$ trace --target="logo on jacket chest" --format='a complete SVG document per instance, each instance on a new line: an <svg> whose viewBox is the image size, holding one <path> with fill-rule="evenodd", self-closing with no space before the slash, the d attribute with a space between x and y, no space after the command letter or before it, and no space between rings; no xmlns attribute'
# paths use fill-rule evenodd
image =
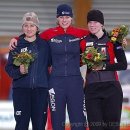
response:
<svg viewBox="0 0 130 130"><path fill-rule="evenodd" d="M90 47L94 46L94 42L87 42L86 45L86 47Z"/></svg>
<svg viewBox="0 0 130 130"><path fill-rule="evenodd" d="M56 43L65 43L63 42L64 40L53 38L52 37L51 42ZM68 38L67 43L77 42L75 41L80 41L80 38L75 38L71 39L69 39Z"/></svg>
<svg viewBox="0 0 130 130"><path fill-rule="evenodd" d="M106 46L106 43L98 43L90 42L86 42L86 47L91 46Z"/></svg>
<svg viewBox="0 0 130 130"><path fill-rule="evenodd" d="M62 43L63 41L58 39L53 38L52 37L51 42L59 43Z"/></svg>
<svg viewBox="0 0 130 130"><path fill-rule="evenodd" d="M80 38L72 38L74 39L69 39L69 42L73 42L80 41Z"/></svg>
<svg viewBox="0 0 130 130"><path fill-rule="evenodd" d="M27 52L28 51L27 47L23 48L22 47L21 52Z"/></svg>

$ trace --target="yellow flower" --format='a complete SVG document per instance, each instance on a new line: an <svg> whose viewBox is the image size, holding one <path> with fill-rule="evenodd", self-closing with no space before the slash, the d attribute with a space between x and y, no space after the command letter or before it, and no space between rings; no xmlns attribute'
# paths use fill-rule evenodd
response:
<svg viewBox="0 0 130 130"><path fill-rule="evenodd" d="M111 42L115 43L116 41L120 43L122 43L123 39L128 35L129 30L128 26L124 25L121 25L117 27L112 30L109 34Z"/></svg>
<svg viewBox="0 0 130 130"><path fill-rule="evenodd" d="M111 41L114 42L118 39L115 37L111 37Z"/></svg>
<svg viewBox="0 0 130 130"><path fill-rule="evenodd" d="M85 52L83 53L81 58L83 63L87 65L90 70L93 66L101 64L103 61L104 59L105 61L106 57L104 53L98 52L98 49L97 49L92 46L93 47L90 47L86 48Z"/></svg>
<svg viewBox="0 0 130 130"><path fill-rule="evenodd" d="M20 66L22 63L28 70L28 68L32 61L33 63L35 56L34 54L27 51L26 52L16 53L16 52L12 55L14 55L13 60L14 58L13 64L16 66Z"/></svg>

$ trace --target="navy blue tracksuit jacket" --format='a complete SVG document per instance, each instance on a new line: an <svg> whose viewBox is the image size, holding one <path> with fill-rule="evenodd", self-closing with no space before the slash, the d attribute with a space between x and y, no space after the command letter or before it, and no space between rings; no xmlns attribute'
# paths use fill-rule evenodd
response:
<svg viewBox="0 0 130 130"><path fill-rule="evenodd" d="M24 35L23 35L18 39L18 44L15 50L10 52L9 55L8 62L5 69L9 75L9 76L13 78L13 96L14 114L16 122L16 125L15 130L26 130L28 129L30 118L32 122L32 124L33 130L44 130L45 128L47 117L48 97L48 80L49 76L48 72L49 58L49 51L50 53L49 47L46 41L42 39L37 34L36 40L33 42L29 42L24 39ZM26 74L21 74L20 71L19 66L15 66L13 63L13 57L15 52L19 53L22 51L27 51L33 53L35 56L34 60L30 65L28 69L28 73Z"/></svg>
<svg viewBox="0 0 130 130"><path fill-rule="evenodd" d="M34 43L27 42L29 41L24 40L23 36L21 36L18 41L18 44L16 49L10 52L7 65L6 66L6 70L9 75L9 76L13 78L13 87L16 88L20 87L21 88L33 88L37 87L48 88L48 80L49 76L48 72L49 58L49 47L46 41L45 41L38 36L37 37L36 41L32 42ZM28 74L24 75L21 74L18 66L13 65L13 59L14 55L13 55L15 52L20 53L22 49L26 51L27 50L29 51L35 55L35 59L33 63L29 66Z"/></svg>
<svg viewBox="0 0 130 130"><path fill-rule="evenodd" d="M65 128L65 114L66 106L67 104L67 109L68 111L71 128L71 130L85 130L85 119L83 107L83 101L84 97L83 88L83 80L81 76L80 69L80 43L81 37L87 34L88 32L84 30L78 29L73 27L69 27L65 32L63 28L59 27L49 29L41 34L41 37L46 39L47 40L50 47L52 59L52 70L50 75L49 84L50 104L52 119L52 124L53 130L64 130Z"/></svg>

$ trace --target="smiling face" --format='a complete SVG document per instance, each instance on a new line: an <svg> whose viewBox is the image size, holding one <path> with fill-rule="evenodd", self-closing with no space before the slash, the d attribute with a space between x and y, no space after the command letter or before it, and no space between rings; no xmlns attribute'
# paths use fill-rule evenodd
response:
<svg viewBox="0 0 130 130"><path fill-rule="evenodd" d="M96 35L96 34L102 30L103 25L100 23L96 21L89 21L88 24L88 28L91 33Z"/></svg>
<svg viewBox="0 0 130 130"><path fill-rule="evenodd" d="M58 23L63 29L67 29L72 23L72 17L68 16L59 16L57 19Z"/></svg>
<svg viewBox="0 0 130 130"><path fill-rule="evenodd" d="M36 34L38 30L38 28L34 23L30 21L31 22L25 22L22 27L23 33L25 33L26 37L31 38L35 37Z"/></svg>

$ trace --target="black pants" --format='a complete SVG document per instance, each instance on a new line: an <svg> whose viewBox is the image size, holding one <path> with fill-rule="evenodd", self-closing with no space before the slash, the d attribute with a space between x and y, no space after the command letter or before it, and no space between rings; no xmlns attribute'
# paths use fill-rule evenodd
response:
<svg viewBox="0 0 130 130"><path fill-rule="evenodd" d="M33 130L45 130L45 128L47 117L48 98L48 90L43 88L38 88L34 89L28 88L30 89L22 88L14 88L13 91L13 98L14 112L14 116L16 121L16 125L15 130L28 130L30 118L32 122L32 126Z"/></svg>
<svg viewBox="0 0 130 130"><path fill-rule="evenodd" d="M121 111L122 107L123 95L121 87L119 82L115 81L116 82L105 82L95 83L87 85L86 84L85 94L85 98L87 114L88 122L90 130L118 130L120 129L120 125Z"/></svg>

